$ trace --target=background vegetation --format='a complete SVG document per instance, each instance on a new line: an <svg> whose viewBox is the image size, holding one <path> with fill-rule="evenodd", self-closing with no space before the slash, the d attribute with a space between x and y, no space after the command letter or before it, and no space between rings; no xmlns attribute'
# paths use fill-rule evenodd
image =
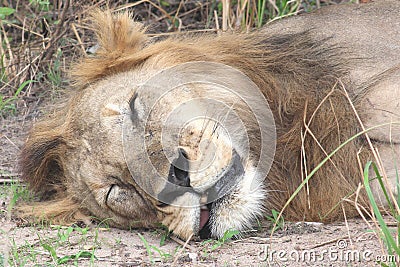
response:
<svg viewBox="0 0 400 267"><path fill-rule="evenodd" d="M301 12L308 12L323 5L339 3L344 1L314 0L154 0L141 0L137 1L117 0L108 1L102 0L81 1L63 0L2 0L0 4L0 115L3 118L18 113L30 118L38 103L58 95L63 90L69 88L69 81L67 73L68 66L77 57L90 53L90 48L95 45L92 34L86 20L87 12L96 7L107 7L117 11L127 10L133 13L136 20L144 23L148 28L148 32L154 36L163 37L174 33L186 31L205 32L228 31L249 31L254 28L258 28L271 21Z"/></svg>

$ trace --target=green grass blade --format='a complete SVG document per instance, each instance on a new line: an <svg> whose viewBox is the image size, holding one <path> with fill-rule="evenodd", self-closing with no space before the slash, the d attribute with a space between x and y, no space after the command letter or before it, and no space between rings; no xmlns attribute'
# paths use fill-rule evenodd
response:
<svg viewBox="0 0 400 267"><path fill-rule="evenodd" d="M12 8L6 7L0 7L0 19L2 19L3 20L6 16L13 15L11 14L15 13L16 10Z"/></svg>
<svg viewBox="0 0 400 267"><path fill-rule="evenodd" d="M154 250L154 251L158 253L163 260L167 260L173 257L172 256L170 253L165 252L159 248L155 246L152 245L152 246L149 247Z"/></svg>
<svg viewBox="0 0 400 267"><path fill-rule="evenodd" d="M41 244L43 248L49 252L52 258L53 258L56 262L58 258L56 252L54 248L48 244L44 243Z"/></svg>
<svg viewBox="0 0 400 267"><path fill-rule="evenodd" d="M263 22L264 15L265 11L266 4L266 0L259 0L258 3L258 7L257 12L258 16L257 27L260 28L262 26Z"/></svg>
<svg viewBox="0 0 400 267"><path fill-rule="evenodd" d="M390 210L392 215L396 214L396 213L391 200L388 194L382 179L382 176L381 176L377 167L376 164L369 162L370 164L368 165L372 165L372 167L376 175L376 177L379 183L381 189L383 193L388 204ZM364 176L365 174L365 169L364 171Z"/></svg>
<svg viewBox="0 0 400 267"><path fill-rule="evenodd" d="M94 254L93 252L87 251L82 251L78 252L75 256L75 259L84 258L91 258ZM95 255L94 257L96 258Z"/></svg>
<svg viewBox="0 0 400 267"><path fill-rule="evenodd" d="M390 232L390 230L385 222L376 202L371 189L369 182L369 169L372 164L376 165L371 162L368 162L365 167L364 170L364 185L371 205L374 213L380 226L382 233L383 231L388 248L390 254L392 251L392 248L399 256L400 254L400 250ZM377 171L376 167L373 169ZM380 177L379 173L378 174Z"/></svg>
<svg viewBox="0 0 400 267"><path fill-rule="evenodd" d="M154 263L153 257L153 253L150 246L145 238L139 233L138 234L139 238L141 239L145 246L149 259L151 263Z"/></svg>
<svg viewBox="0 0 400 267"><path fill-rule="evenodd" d="M65 256L64 256L60 258L57 260L57 264L62 265L60 264L64 264L71 260L73 258L69 255Z"/></svg>
<svg viewBox="0 0 400 267"><path fill-rule="evenodd" d="M37 81L32 80L28 80L24 82L18 87L18 88L14 95L14 97L17 97L24 88L31 83L32 83Z"/></svg>

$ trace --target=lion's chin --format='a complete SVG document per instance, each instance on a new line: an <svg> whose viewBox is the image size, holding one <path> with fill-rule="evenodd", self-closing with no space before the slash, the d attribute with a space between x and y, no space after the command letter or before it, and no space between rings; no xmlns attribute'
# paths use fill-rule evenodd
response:
<svg viewBox="0 0 400 267"><path fill-rule="evenodd" d="M264 211L264 204L267 193L263 185L263 180L257 172L251 168L246 171L233 189L227 194L211 203L207 204L207 209L201 209L199 219L201 227L198 234L202 239L213 238L222 238L227 231L238 230L241 234L245 231L252 229L253 226L257 219L261 217Z"/></svg>

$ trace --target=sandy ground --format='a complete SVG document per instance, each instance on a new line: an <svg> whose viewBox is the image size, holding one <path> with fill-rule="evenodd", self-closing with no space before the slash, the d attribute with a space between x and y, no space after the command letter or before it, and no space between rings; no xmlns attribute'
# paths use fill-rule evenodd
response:
<svg viewBox="0 0 400 267"><path fill-rule="evenodd" d="M230 241L220 244L216 241L191 241L185 245L183 241L175 239L167 239L164 245L160 247L161 232L156 230L137 230L127 231L111 228L93 227L84 234L75 229L68 237L67 241L62 241L59 233L65 233L69 228L56 226L49 227L45 226L28 227L18 226L18 222L8 222L2 217L0 229L0 250L5 258L5 253L9 252L13 266L46 266L54 264L50 252L44 249L43 244L50 244L55 250L59 258L68 255L74 255L65 265L92 266L217 266L376 266L379 259L387 261L387 255L380 250L380 245L374 233L360 220L350 220L347 226L343 223L317 226L313 225L290 223L272 237L268 234L268 230L264 228L243 239ZM95 259L80 257L76 260L72 258L81 251L87 251L95 255Z"/></svg>
<svg viewBox="0 0 400 267"><path fill-rule="evenodd" d="M70 258L60 266L376 266L379 260L386 262L391 261L382 249L382 245L374 231L374 227L360 219L348 220L347 225L343 222L326 225L315 223L287 223L271 237L270 233L271 225L263 221L256 231L247 234L244 238L225 242L214 240L193 240L187 243L174 237L168 237L164 244L160 244L166 234L162 229L125 231L100 225L66 227L43 225L30 226L25 222L12 216L7 211L11 195L7 174L17 175L16 162L19 149L23 142L24 134L31 124L32 118L12 117L13 118L1 121L0 146L0 167L2 183L0 185L0 267L8 257L12 266L57 266L57 261L64 257ZM56 253L51 257L51 247Z"/></svg>

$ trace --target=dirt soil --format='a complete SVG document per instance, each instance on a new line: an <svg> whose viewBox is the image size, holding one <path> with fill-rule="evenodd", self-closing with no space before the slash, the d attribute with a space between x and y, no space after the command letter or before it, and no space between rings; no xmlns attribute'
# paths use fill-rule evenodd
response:
<svg viewBox="0 0 400 267"><path fill-rule="evenodd" d="M219 245L216 241L207 242L201 241L190 241L186 246L182 240L172 239L166 240L165 245L160 246L161 233L157 231L151 231L137 230L127 231L111 228L91 228L85 236L74 231L70 236L67 241L57 247L57 256L75 255L82 250L94 252L95 259L80 258L76 261L70 260L68 265L77 262L79 266L248 266L377 266L376 259L388 257L379 248L379 242L373 232L361 220L350 220L347 226L343 223L338 223L327 225L310 225L302 223L291 223L272 237L268 234L268 230L264 228L251 236ZM9 251L11 255L18 253L20 258L26 257L24 264L17 258L13 257L16 266L47 266L54 263L50 253L43 248L42 242L49 242L44 240L57 240L60 232L60 227L20 227L16 221L8 222L5 218L1 218L0 235L0 251L5 252ZM139 235L146 240L147 244L141 239ZM150 253L146 246L150 246Z"/></svg>

